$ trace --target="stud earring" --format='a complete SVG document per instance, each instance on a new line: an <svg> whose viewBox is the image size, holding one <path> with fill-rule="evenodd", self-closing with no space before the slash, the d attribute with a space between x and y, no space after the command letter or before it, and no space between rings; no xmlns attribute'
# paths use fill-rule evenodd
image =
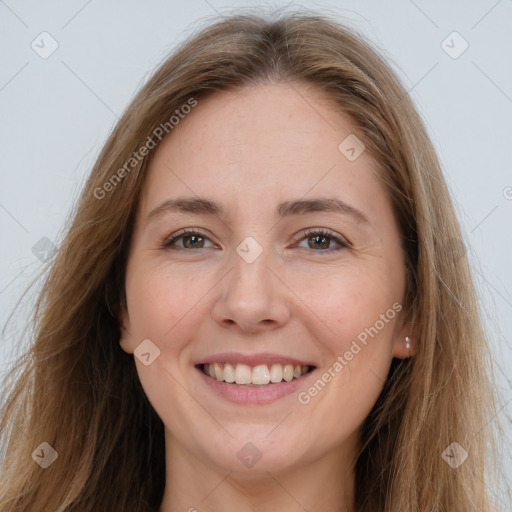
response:
<svg viewBox="0 0 512 512"><path fill-rule="evenodd" d="M406 345L406 349L410 350L410 340L409 336L406 336L405 339Z"/></svg>

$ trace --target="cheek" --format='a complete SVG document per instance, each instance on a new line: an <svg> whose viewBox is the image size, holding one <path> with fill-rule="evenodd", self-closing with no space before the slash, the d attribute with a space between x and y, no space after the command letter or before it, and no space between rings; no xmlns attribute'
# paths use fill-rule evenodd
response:
<svg viewBox="0 0 512 512"><path fill-rule="evenodd" d="M304 302L311 305L318 317L315 322L312 333L323 352L322 367L316 380L300 397L300 402L310 414L311 420L315 425L312 429L313 434L320 432L325 438L338 439L348 435L359 427L373 407L381 391L389 371L394 327L400 306L390 289L380 273L364 272L346 272L331 280L328 287L321 287L312 280Z"/></svg>
<svg viewBox="0 0 512 512"><path fill-rule="evenodd" d="M393 287L385 273L375 267L368 265L360 270L346 268L336 272L328 279L321 280L311 279L301 288L305 298L304 302L311 307L316 315L311 331L322 350L322 371L318 378L328 381L323 389L321 383L307 391L304 401L310 400L324 411L318 417L331 418L329 424L335 436L340 413L346 422L352 422L349 427L356 428L372 408L387 377L392 357L393 331L398 313L401 309L399 288Z"/></svg>
<svg viewBox="0 0 512 512"><path fill-rule="evenodd" d="M194 328L197 324L199 315L204 317L205 312L201 310L201 297L205 294L193 285L199 286L194 277L190 278L178 270L138 263L137 271L127 273L126 290L130 315L131 334L134 347L142 340L148 338L159 348L161 354L147 367L135 356L135 363L139 379L146 395L159 416L169 428L183 438L187 438L187 425L179 419L187 416L191 409L195 416L199 414L196 403L191 397L184 384L184 375L180 366L180 357L186 355L187 345L193 334Z"/></svg>
<svg viewBox="0 0 512 512"><path fill-rule="evenodd" d="M359 268L346 268L333 270L330 274L320 278L316 277L298 283L293 287L305 306L309 308L314 314L317 326L315 330L322 333L321 339L329 343L332 350L338 353L346 351L353 340L363 333L360 338L364 338L364 333L378 321L377 329L387 336L391 331L390 327L394 324L395 311L393 310L386 316L384 326L379 318L391 308L393 303L401 299L400 290L379 268L368 265Z"/></svg>
<svg viewBox="0 0 512 512"><path fill-rule="evenodd" d="M132 330L134 334L159 340L159 345L165 346L167 340L171 339L179 341L180 337L175 335L195 319L201 309L201 299L209 288L204 279L199 277L197 273L190 275L171 267L166 268L158 265L150 266L141 264L137 267L141 270L128 276L126 289Z"/></svg>

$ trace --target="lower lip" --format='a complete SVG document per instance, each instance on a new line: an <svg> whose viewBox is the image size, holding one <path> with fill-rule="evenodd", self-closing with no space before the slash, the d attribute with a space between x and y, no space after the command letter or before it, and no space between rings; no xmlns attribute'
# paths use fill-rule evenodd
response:
<svg viewBox="0 0 512 512"><path fill-rule="evenodd" d="M257 386L240 385L233 383L228 383L220 381L206 375L200 368L196 367L203 381L216 393L231 402L239 404L267 404L275 401L278 399L297 392L303 386L313 373L315 373L316 369L305 374L299 378L288 382L284 381L267 385Z"/></svg>

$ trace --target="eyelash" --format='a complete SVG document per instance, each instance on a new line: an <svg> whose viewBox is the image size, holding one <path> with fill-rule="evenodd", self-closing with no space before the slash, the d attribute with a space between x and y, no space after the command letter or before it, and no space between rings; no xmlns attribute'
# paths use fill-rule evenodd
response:
<svg viewBox="0 0 512 512"><path fill-rule="evenodd" d="M309 238L313 235L318 235L330 238L338 244L339 247L322 250L312 250L316 252L325 254L339 251L350 247L350 244L346 240L339 237L330 231L323 228L309 228L303 231L302 236L298 241L299 241ZM169 249L190 251L195 249L181 248L173 247L174 243L178 240L185 237L193 235L198 235L205 239L209 238L199 230L192 228L184 228L163 241L161 248L164 249Z"/></svg>

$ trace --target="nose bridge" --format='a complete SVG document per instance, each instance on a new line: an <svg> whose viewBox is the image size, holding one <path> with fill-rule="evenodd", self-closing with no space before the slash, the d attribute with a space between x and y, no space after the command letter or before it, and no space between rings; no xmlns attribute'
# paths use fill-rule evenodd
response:
<svg viewBox="0 0 512 512"><path fill-rule="evenodd" d="M272 262L275 258L270 248L270 244L260 239L262 243L258 242L254 236L248 236L242 240L233 252L230 263L233 268L229 282L229 289L230 293L247 302L264 302L271 298L273 286L271 280L272 274L268 268L272 266Z"/></svg>
<svg viewBox="0 0 512 512"><path fill-rule="evenodd" d="M245 330L256 330L270 323L275 326L286 321L289 315L287 303L282 286L271 270L275 265L276 256L272 251L269 237L260 237L261 243L253 236L247 236L234 249L229 259L228 264L231 270L222 284L222 291L219 295L213 310L213 316L217 322L226 323L235 323Z"/></svg>

